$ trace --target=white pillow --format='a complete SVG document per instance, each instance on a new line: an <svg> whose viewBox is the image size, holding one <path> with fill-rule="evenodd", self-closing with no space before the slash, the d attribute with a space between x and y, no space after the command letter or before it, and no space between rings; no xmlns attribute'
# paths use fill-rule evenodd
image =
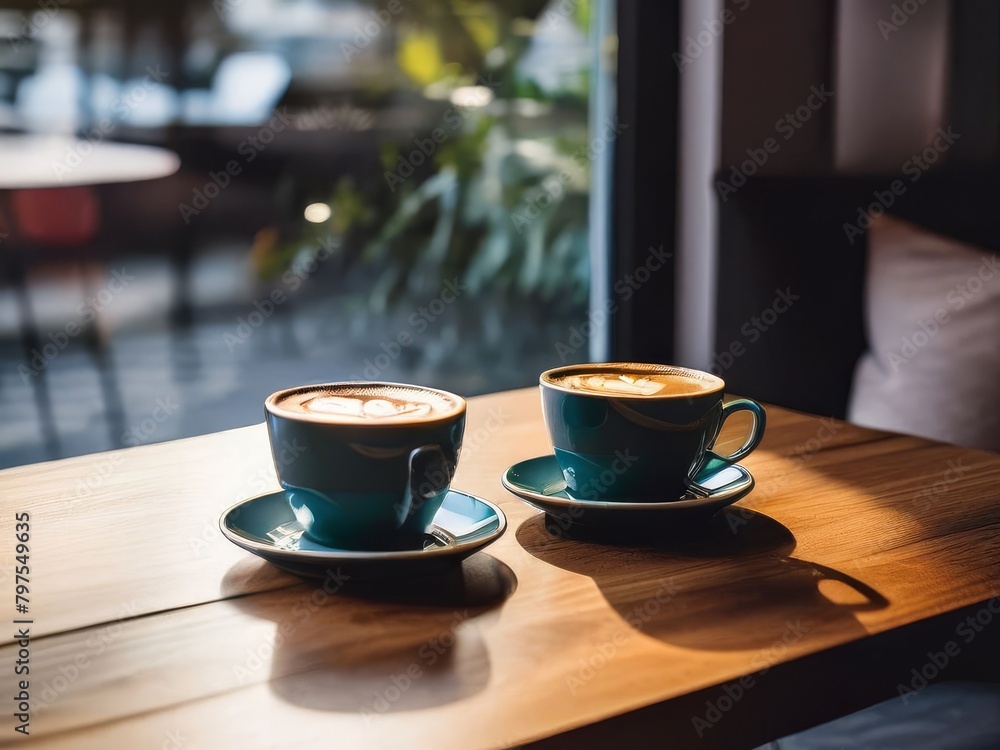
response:
<svg viewBox="0 0 1000 750"><path fill-rule="evenodd" d="M870 231L865 300L869 348L857 364L847 419L861 425L917 435L952 443L1000 451L1000 259L995 253L933 233L894 217L884 216L876 219Z"/></svg>

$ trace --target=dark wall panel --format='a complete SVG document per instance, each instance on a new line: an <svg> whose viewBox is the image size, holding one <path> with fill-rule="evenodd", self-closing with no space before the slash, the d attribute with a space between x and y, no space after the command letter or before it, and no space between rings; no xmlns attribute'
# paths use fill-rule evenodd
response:
<svg viewBox="0 0 1000 750"><path fill-rule="evenodd" d="M819 100L813 95L813 88L832 90L832 65L833 23L835 4L832 0L752 0L727 0L725 7L733 13L733 21L726 26L723 56L723 91L721 172L747 159L747 149L757 149L771 137L781 146L760 169L760 175L826 173L832 162L832 126L835 102L828 96L820 109L810 110L808 119L794 115L797 109Z"/></svg>
<svg viewBox="0 0 1000 750"><path fill-rule="evenodd" d="M715 371L727 380L728 390L784 406L823 415L844 416L854 366L864 347L862 300L865 238L850 243L841 225L864 193L860 186L845 187L829 181L762 177L747 184L734 199L720 206L720 274Z"/></svg>
<svg viewBox="0 0 1000 750"><path fill-rule="evenodd" d="M674 0L622 0L618 6L619 51L618 60L618 118L625 127L616 143L613 218L614 251L611 283L624 293L612 292L616 311L612 333L613 359L671 363L674 352L674 304L676 204L678 70L672 57L677 49L679 3ZM627 283L650 259L651 247L670 255L643 284Z"/></svg>

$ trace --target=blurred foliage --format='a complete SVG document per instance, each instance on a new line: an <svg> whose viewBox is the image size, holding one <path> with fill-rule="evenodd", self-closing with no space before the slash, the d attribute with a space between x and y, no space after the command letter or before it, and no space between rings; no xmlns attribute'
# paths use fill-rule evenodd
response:
<svg viewBox="0 0 1000 750"><path fill-rule="evenodd" d="M445 64L438 43L437 37L433 33L416 32L407 35L401 42L397 54L397 61L400 68L414 82L425 85L431 84L441 78Z"/></svg>
<svg viewBox="0 0 1000 750"><path fill-rule="evenodd" d="M382 174L340 178L328 199L333 215L325 225L303 225L301 237L276 252L287 260L320 236L333 231L353 253L346 260L377 272L377 281L368 298L372 312L383 313L399 300L438 295L442 279L458 278L474 293L529 298L556 306L578 306L585 301L588 287L587 224L590 162L587 158L587 70L572 85L551 92L517 68L531 41L530 33L547 1L527 0L500 3L442 0L413 4L395 42L397 67L416 90L437 93L427 104L442 110L429 131L381 145ZM458 87L489 85L495 100L485 106L451 105L445 98ZM556 21L575 24L585 33L590 21L590 0L563 0L554 6L566 14ZM525 115L524 99L532 99L534 111ZM446 134L432 142L434 129Z"/></svg>

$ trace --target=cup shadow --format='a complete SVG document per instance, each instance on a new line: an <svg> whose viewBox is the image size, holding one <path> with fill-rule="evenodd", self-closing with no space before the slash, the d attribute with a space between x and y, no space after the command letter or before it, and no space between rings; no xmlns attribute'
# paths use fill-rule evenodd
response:
<svg viewBox="0 0 1000 750"><path fill-rule="evenodd" d="M671 532L656 531L640 534L578 526L565 530L541 513L523 522L515 534L522 547L536 558L560 568L592 578L611 607L634 629L662 641L688 648L723 651L764 648L826 628L863 634L864 629L854 616L856 612L884 608L889 602L866 583L828 567L794 558L795 538L788 528L764 514L734 505L708 520Z"/></svg>
<svg viewBox="0 0 1000 750"><path fill-rule="evenodd" d="M234 598L229 602L243 612L276 623L271 648L269 684L276 696L294 705L318 711L359 713L367 718L399 711L415 710L455 702L481 691L488 684L491 668L481 629L498 616L496 610L516 590L516 576L507 565L484 553L477 553L442 575L393 581L359 581L338 579L336 572L324 581L312 581L259 595ZM246 591L245 579L268 574L258 568L273 566L255 558L234 565L222 580L222 593Z"/></svg>

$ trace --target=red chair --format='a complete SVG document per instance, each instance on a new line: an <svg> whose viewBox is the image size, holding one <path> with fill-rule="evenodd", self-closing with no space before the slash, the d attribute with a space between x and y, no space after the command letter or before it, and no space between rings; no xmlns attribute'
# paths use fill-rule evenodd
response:
<svg viewBox="0 0 1000 750"><path fill-rule="evenodd" d="M44 368L38 370L30 365L35 352L40 351L43 343L31 303L28 281L28 269L31 264L52 260L71 261L80 265L84 287L88 286L87 262L95 257L94 246L100 227L100 208L96 190L85 185L61 188L13 190L7 193L7 201L0 201L0 209L6 203L6 226L9 233L4 254L11 277L17 289L21 319L21 340L25 358L29 365L45 441L51 455L58 456L59 439L47 387ZM123 413L106 341L95 322L84 329L82 338L99 366L106 408L113 439L123 422Z"/></svg>

